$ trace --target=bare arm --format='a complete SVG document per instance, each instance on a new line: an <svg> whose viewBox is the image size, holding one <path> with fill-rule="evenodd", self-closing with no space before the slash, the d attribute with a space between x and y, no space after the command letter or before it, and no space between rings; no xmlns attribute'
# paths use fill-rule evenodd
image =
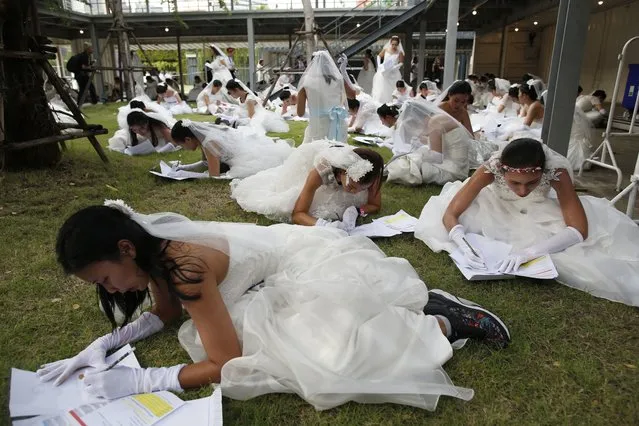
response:
<svg viewBox="0 0 639 426"><path fill-rule="evenodd" d="M254 114L255 114L256 102L252 100L250 100L246 102L248 116L249 118L253 118Z"/></svg>
<svg viewBox="0 0 639 426"><path fill-rule="evenodd" d="M178 298L170 293L166 283L158 283L151 281L149 286L153 301L153 305L151 309L152 313L159 317L162 322L166 325L179 320L182 314L182 306Z"/></svg>
<svg viewBox="0 0 639 426"><path fill-rule="evenodd" d="M458 219L468 208L483 188L493 182L494 177L491 173L487 173L486 169L483 165L478 168L470 179L463 186L452 199L445 212L443 218L443 224L448 232L459 223Z"/></svg>
<svg viewBox="0 0 639 426"><path fill-rule="evenodd" d="M553 181L551 185L556 191L565 224L578 230L582 235L585 241L588 235L588 224L586 215L582 204L578 197L568 172L564 169L560 169L561 174L558 181Z"/></svg>
<svg viewBox="0 0 639 426"><path fill-rule="evenodd" d="M535 103L529 106L524 119L524 124L529 127L535 120L543 116L543 107L537 101Z"/></svg>
<svg viewBox="0 0 639 426"><path fill-rule="evenodd" d="M473 134L472 124L471 122L467 110L463 110L461 113L461 123L468 131L472 136Z"/></svg>
<svg viewBox="0 0 639 426"><path fill-rule="evenodd" d="M221 378L221 370L224 364L234 358L241 356L241 348L229 313L224 303L218 288L218 284L212 271L207 270L203 275L201 284L182 284L180 290L188 294L195 290L200 297L196 300L182 302L191 317L198 332L207 355L207 360L185 366L179 373L179 381L182 388L194 388L213 383L219 383Z"/></svg>
<svg viewBox="0 0 639 426"><path fill-rule="evenodd" d="M349 83L345 80L344 81L344 87L346 95L348 99L355 99L357 94L355 89L352 88Z"/></svg>
<svg viewBox="0 0 639 426"><path fill-rule="evenodd" d="M309 211L312 204L315 192L322 184L322 178L314 167L309 173L303 188L302 189L293 209L292 216L292 220L294 224L310 226L314 226L318 219L309 214Z"/></svg>
<svg viewBox="0 0 639 426"><path fill-rule="evenodd" d="M367 214L375 213L381 210L382 199L381 194L381 182L377 182L371 186L368 190L368 196L367 203L359 208Z"/></svg>
<svg viewBox="0 0 639 426"><path fill-rule="evenodd" d="M502 103L500 103L497 109L498 114L499 113L502 113L504 111L505 107L506 106Z"/></svg>
<svg viewBox="0 0 639 426"><path fill-rule="evenodd" d="M403 66L404 61L405 57L404 53L400 53L398 57L398 63Z"/></svg>
<svg viewBox="0 0 639 426"><path fill-rule="evenodd" d="M305 115L306 109L306 92L304 88L302 88L298 93L298 99L296 108L297 112L298 117L302 117Z"/></svg>
<svg viewBox="0 0 639 426"><path fill-rule="evenodd" d="M163 139L168 143L174 143L171 134L171 129L163 125L160 131L161 134Z"/></svg>
<svg viewBox="0 0 639 426"><path fill-rule="evenodd" d="M209 176L220 176L220 162L219 157L216 156L211 152L203 146L202 148L208 164L208 168Z"/></svg>

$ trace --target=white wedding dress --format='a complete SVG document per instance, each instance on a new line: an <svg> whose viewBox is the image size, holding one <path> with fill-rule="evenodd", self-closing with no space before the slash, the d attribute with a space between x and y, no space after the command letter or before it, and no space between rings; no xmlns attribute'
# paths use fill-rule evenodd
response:
<svg viewBox="0 0 639 426"><path fill-rule="evenodd" d="M226 84L228 81L233 79L231 74L227 67L223 63L223 57L219 55L209 64L205 65L212 70L212 78L211 80L198 96L196 101L197 105L197 112L201 114L205 114L217 112L217 105L215 105L218 100L226 104L232 105L236 105L239 103L229 95L226 89ZM214 96L212 92L213 82L218 79L222 84L222 88ZM209 97L210 102L208 106L205 101L205 97ZM229 113L228 109L225 113Z"/></svg>
<svg viewBox="0 0 639 426"><path fill-rule="evenodd" d="M135 111L141 112L148 116L161 122L170 129L177 122L167 110L158 104L151 101L146 94L132 99L139 101L144 102L146 110L136 109L131 109L130 104L119 108L117 118L119 129L115 131L113 136L108 141L108 149L121 153L129 155L142 155L157 152L171 152L175 149L160 134L156 134L157 138L157 146L153 146L150 138L145 139L137 134L138 143L134 148L132 145L131 133L127 121L127 117L130 112Z"/></svg>
<svg viewBox="0 0 639 426"><path fill-rule="evenodd" d="M302 76L298 86L299 90L304 89L306 94L306 104L309 116L309 123L305 131L303 143L319 140L329 139L345 143L348 138L347 130L348 126L347 119L348 113L345 107L346 97L343 78L333 60L326 51L318 51L313 54L313 59Z"/></svg>
<svg viewBox="0 0 639 426"><path fill-rule="evenodd" d="M380 105L373 100L372 97L364 93L359 93L356 98L360 103L360 104L353 126L356 129L361 129L361 133L367 135L383 137L388 137L392 136L392 129L384 125L381 121L377 113L377 109Z"/></svg>
<svg viewBox="0 0 639 426"><path fill-rule="evenodd" d="M588 239L561 252L551 255L559 274L558 281L566 285L599 297L639 307L639 227L629 218L610 205L608 200L589 196L579 196L588 220ZM512 244L516 251L546 240L566 227L555 191L551 189L551 183L558 178L558 169L567 169L572 176L569 160L544 146L546 164L541 182L529 196L521 198L509 189L500 166L500 153L496 153L490 161L486 163L487 172L493 174L496 180L490 185L482 189L477 197L459 219L468 232L481 234L490 238ZM423 209L414 236L423 241L435 252L444 250L450 253L455 249L442 222L443 214L454 196L464 184L459 181L445 185L439 196L431 197Z"/></svg>
<svg viewBox="0 0 639 426"><path fill-rule="evenodd" d="M273 220L283 222L290 222L293 209L304 185L309 172L314 168L318 171L322 178L323 184L315 193L309 214L315 217L330 220L340 219L344 211L351 206L359 206L367 202L368 190L353 194L344 191L335 178L333 171L333 165L325 159L331 155L325 150L353 150L351 146L336 146L329 141L325 140L299 145L281 166L262 171L241 181L232 181L231 186L231 197L246 211L259 213Z"/></svg>
<svg viewBox="0 0 639 426"><path fill-rule="evenodd" d="M411 265L404 259L387 257L371 240L363 237L349 237L342 231L320 227L305 227L279 224L267 227L245 224L193 222L189 233L197 244L208 245L208 234L218 245L220 233L228 239L229 270L219 289L233 321L242 349L242 355L227 362L221 370L221 387L225 397L244 400L271 393L295 393L319 410L329 409L351 401L362 403L396 403L434 410L441 394L469 401L473 396L473 390L454 386L442 366L452 355L452 347L442 333L435 317L422 313L428 298L427 288ZM195 363L208 357L191 319L180 327L179 340Z"/></svg>
<svg viewBox="0 0 639 426"><path fill-rule="evenodd" d="M233 178L244 178L255 174L260 171L281 165L294 150L288 142L284 140L273 141L273 139L246 126L236 129L225 126L210 125L211 130L207 132L201 146L221 160L219 161L229 166L229 170L226 175Z"/></svg>
<svg viewBox="0 0 639 426"><path fill-rule="evenodd" d="M164 96L163 101L159 104L163 107L173 115L188 114L193 112L193 110L184 100L178 101L178 97L174 95L172 96Z"/></svg>
<svg viewBox="0 0 639 426"><path fill-rule="evenodd" d="M399 63L399 59L400 51L393 53L387 50L385 51L383 63L378 68L373 79L372 96L375 101L381 103L389 103L393 101L392 95L397 81L402 79L400 68L402 64Z"/></svg>
<svg viewBox="0 0 639 426"><path fill-rule="evenodd" d="M254 116L248 120L248 126L252 128L257 132L262 134L267 132L284 133L289 132L289 125L280 115L263 107L261 99L251 92L248 93L244 101L239 100L240 110L240 117L248 117L247 103L252 101L254 104Z"/></svg>
<svg viewBox="0 0 639 426"><path fill-rule="evenodd" d="M373 81L376 71L372 61L369 60L368 69L362 68L359 73L357 79L357 84L362 88L363 92L370 95L372 91Z"/></svg>

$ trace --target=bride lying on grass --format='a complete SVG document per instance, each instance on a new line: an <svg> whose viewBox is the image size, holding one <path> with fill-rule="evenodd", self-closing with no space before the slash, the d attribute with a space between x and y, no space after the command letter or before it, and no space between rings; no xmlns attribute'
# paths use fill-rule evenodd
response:
<svg viewBox="0 0 639 426"><path fill-rule="evenodd" d="M404 259L386 257L369 238L349 236L337 229L279 224L267 227L237 223L195 222L175 213L137 214L120 201L109 201L106 206L93 206L80 210L66 220L58 235L56 246L57 259L64 270L95 286L106 315L114 327L113 332L97 339L74 357L45 365L37 372L41 379L61 384L77 369L85 366L104 367L106 351L150 336L181 317L184 308L192 318L181 327L178 338L195 362L165 367L133 368L119 367L86 375L83 381L87 393L110 400L132 394L164 390L180 391L220 382L225 396L243 401L266 393L295 393L319 410L328 409L352 400L363 403L397 403L433 410L442 394L466 400L473 398L473 390L454 386L442 367L452 356L452 348L462 346L466 338L475 338L499 348L509 344L509 331L498 317L473 303L440 290L428 290L410 264ZM150 293L154 296L152 309L130 323L129 320ZM113 314L117 308L125 314L124 326L117 328Z"/></svg>

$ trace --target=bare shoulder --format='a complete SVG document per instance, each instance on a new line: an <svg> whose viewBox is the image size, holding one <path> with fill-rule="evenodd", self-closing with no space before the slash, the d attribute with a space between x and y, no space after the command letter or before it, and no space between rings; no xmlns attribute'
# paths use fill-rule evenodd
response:
<svg viewBox="0 0 639 426"><path fill-rule="evenodd" d="M194 282L198 282L207 281L212 279L219 283L223 281L228 271L229 265L229 256L220 250L197 244L175 241L171 241L168 245L165 252L167 257L173 265L171 273L174 284L181 290L189 294Z"/></svg>

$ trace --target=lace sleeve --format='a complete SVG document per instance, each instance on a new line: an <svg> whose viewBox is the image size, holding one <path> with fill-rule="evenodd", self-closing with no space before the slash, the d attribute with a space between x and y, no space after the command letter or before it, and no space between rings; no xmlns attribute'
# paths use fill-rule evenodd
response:
<svg viewBox="0 0 639 426"><path fill-rule="evenodd" d="M330 163L326 158L322 156L318 156L314 161L314 167L320 176L324 185L329 184L330 182L330 177L333 172L333 167Z"/></svg>
<svg viewBox="0 0 639 426"><path fill-rule="evenodd" d="M549 169L544 172L548 181L559 181L560 177L563 172L561 169Z"/></svg>
<svg viewBox="0 0 639 426"><path fill-rule="evenodd" d="M494 175L498 175L500 172L500 167L501 163L499 158L497 157L492 157L482 165L486 168L485 173L489 173Z"/></svg>

